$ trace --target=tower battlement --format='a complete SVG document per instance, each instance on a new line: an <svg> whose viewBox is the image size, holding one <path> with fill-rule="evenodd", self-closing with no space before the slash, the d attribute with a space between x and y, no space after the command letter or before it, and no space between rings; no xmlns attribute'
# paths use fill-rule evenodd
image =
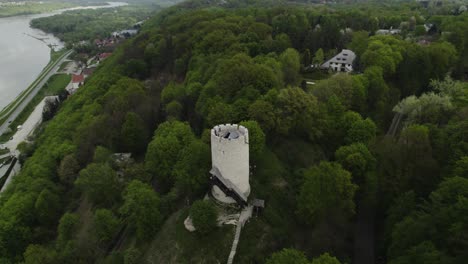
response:
<svg viewBox="0 0 468 264"><path fill-rule="evenodd" d="M222 124L214 127L211 131L211 135L217 137L219 141L228 141L243 140L248 144L249 135L248 134L248 129L243 126L235 124Z"/></svg>

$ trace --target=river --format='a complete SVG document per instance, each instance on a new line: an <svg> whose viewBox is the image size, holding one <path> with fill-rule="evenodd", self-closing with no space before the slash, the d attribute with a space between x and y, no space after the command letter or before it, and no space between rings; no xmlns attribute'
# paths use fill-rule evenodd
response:
<svg viewBox="0 0 468 264"><path fill-rule="evenodd" d="M51 16L70 10L85 9L110 8L127 5L127 3L119 2L109 2L109 5L100 6L78 7L54 11L55 12L32 15L28 15L0 18L0 110L10 103L38 77L43 68L47 65L50 60L50 49L49 45L59 48L63 47L63 43L52 35L30 27L30 20L37 18Z"/></svg>

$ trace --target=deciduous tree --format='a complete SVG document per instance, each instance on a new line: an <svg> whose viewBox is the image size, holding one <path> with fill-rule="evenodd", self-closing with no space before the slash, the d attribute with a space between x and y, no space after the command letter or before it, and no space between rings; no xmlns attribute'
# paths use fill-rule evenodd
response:
<svg viewBox="0 0 468 264"><path fill-rule="evenodd" d="M190 216L193 222L193 224L196 229L198 233L205 235L212 231L216 228L218 212L213 203L207 200L199 200L194 202L190 210Z"/></svg>
<svg viewBox="0 0 468 264"><path fill-rule="evenodd" d="M134 179L127 187L123 195L124 204L120 207L119 211L126 221L128 225L136 230L136 235L139 240L148 240L154 235L159 228L162 219L159 210L160 200L158 194L148 185Z"/></svg>
<svg viewBox="0 0 468 264"><path fill-rule="evenodd" d="M313 259L311 263L312 264L341 264L341 263L337 258L332 256L328 253L324 253L318 257Z"/></svg>
<svg viewBox="0 0 468 264"><path fill-rule="evenodd" d="M115 171L107 164L91 163L93 164L88 165L85 169L81 170L79 178L75 181L75 185L82 190L82 192L88 195L92 202L97 204L104 205L111 205L119 199L120 192L122 186Z"/></svg>
<svg viewBox="0 0 468 264"><path fill-rule="evenodd" d="M284 249L280 251L272 254L270 258L268 259L266 263L269 264L308 264L309 262L304 253L295 249Z"/></svg>
<svg viewBox="0 0 468 264"><path fill-rule="evenodd" d="M92 236L96 238L98 244L103 246L110 242L117 234L120 223L119 219L108 209L98 209L94 212L93 221L92 232Z"/></svg>
<svg viewBox="0 0 468 264"><path fill-rule="evenodd" d="M351 182L351 174L345 170L338 163L322 162L320 164L309 169L304 172L304 181L301 187L298 199L298 212L304 221L311 224L326 217L337 217L333 215L337 213L343 217L348 217L354 214L355 210L355 205L353 199L357 186Z"/></svg>

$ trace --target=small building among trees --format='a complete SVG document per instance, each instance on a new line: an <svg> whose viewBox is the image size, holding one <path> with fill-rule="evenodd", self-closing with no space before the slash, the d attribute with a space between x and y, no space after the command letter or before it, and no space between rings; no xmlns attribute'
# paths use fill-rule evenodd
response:
<svg viewBox="0 0 468 264"><path fill-rule="evenodd" d="M356 54L352 51L347 49L343 49L340 53L336 55L331 59L322 64L321 67L323 69L329 69L338 72L352 72L353 70L353 63L356 57Z"/></svg>

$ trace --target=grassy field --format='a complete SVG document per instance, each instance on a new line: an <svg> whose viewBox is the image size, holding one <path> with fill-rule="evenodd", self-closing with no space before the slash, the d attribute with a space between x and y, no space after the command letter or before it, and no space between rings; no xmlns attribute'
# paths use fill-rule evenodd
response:
<svg viewBox="0 0 468 264"><path fill-rule="evenodd" d="M0 155L3 155L8 153L11 151L8 149L0 149Z"/></svg>
<svg viewBox="0 0 468 264"><path fill-rule="evenodd" d="M331 76L328 72L320 70L313 70L315 71L307 72L302 73L302 77L307 80L315 81L329 78Z"/></svg>
<svg viewBox="0 0 468 264"><path fill-rule="evenodd" d="M25 108L18 116L9 126L12 130L10 133L6 133L0 136L0 142L3 142L9 139L15 132L15 128L19 125L23 124L29 116L34 110L36 106L40 103L45 96L56 95L60 93L69 83L71 79L71 76L64 74L58 74L52 76L49 80L36 95Z"/></svg>

